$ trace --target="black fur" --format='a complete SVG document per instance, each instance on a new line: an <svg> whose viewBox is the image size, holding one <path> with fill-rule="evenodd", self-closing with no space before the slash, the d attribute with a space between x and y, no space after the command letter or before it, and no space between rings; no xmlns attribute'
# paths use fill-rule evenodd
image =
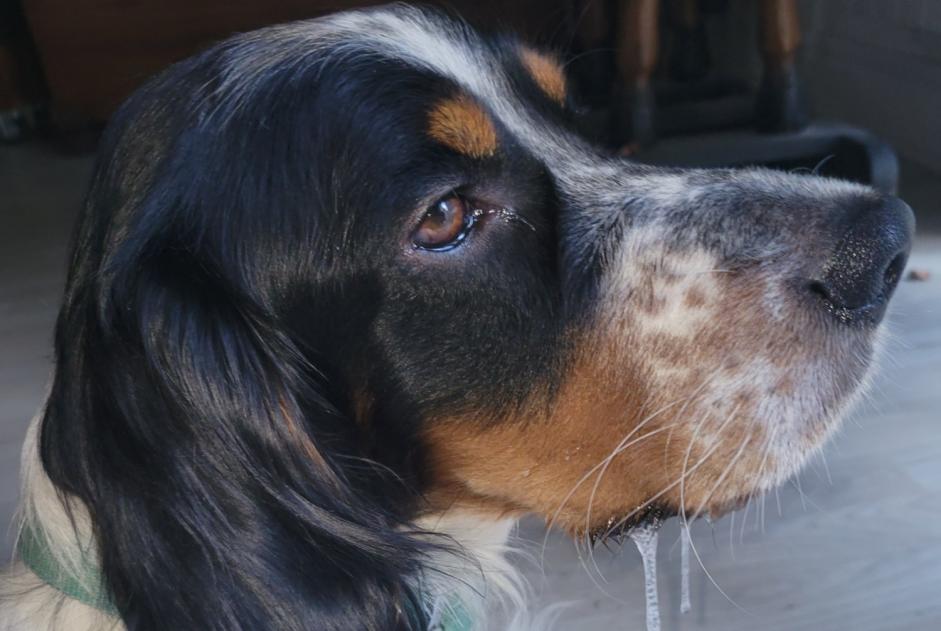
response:
<svg viewBox="0 0 941 631"><path fill-rule="evenodd" d="M331 59L328 54L274 68L233 94L222 79L279 45L274 35L269 45L261 39L234 39L172 68L131 97L109 125L75 239L69 281L56 333L56 376L42 426L41 459L54 484L87 505L93 521L106 583L128 629L277 630L424 629L427 621L418 584L429 553L449 543L415 533L411 521L421 510L426 476L418 429L438 416L506 407L538 382L551 384L561 356L561 288L557 269L556 200L542 167L505 137L495 158L473 161L430 141L423 133L429 106L457 89L443 78L376 56ZM423 206L450 191L509 200L534 229L506 222L481 227L464 247L463 261L445 266L408 250L407 237ZM354 398L365 391L373 402L366 424L353 417ZM531 86L535 107L548 108Z"/></svg>

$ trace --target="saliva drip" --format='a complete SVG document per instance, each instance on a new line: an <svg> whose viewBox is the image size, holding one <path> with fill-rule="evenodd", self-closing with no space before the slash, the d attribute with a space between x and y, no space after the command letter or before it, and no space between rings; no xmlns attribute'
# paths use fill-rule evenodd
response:
<svg viewBox="0 0 941 631"><path fill-rule="evenodd" d="M656 569L656 557L659 528L661 524L660 520L656 519L636 526L630 531L629 535L641 555L645 581L646 631L660 631L660 618Z"/></svg>
<svg viewBox="0 0 941 631"><path fill-rule="evenodd" d="M681 588L680 611L683 615L691 611L690 583L690 533L688 527L681 527Z"/></svg>

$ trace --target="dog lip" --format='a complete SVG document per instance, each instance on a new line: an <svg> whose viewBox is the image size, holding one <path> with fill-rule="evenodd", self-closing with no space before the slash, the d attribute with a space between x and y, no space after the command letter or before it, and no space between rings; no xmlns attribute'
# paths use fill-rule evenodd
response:
<svg viewBox="0 0 941 631"><path fill-rule="evenodd" d="M632 531L642 527L658 528L671 517L678 517L685 521L703 518L710 522L715 522L726 515L744 508L753 496L747 493L724 502L711 504L704 510L700 509L697 513L695 508L686 510L664 503L653 503L642 510L638 510L633 516L619 520L613 516L607 523L588 532L588 539L591 545L605 544L612 539L619 544L623 543L624 539L629 537Z"/></svg>
<svg viewBox="0 0 941 631"><path fill-rule="evenodd" d="M746 506L751 498L751 495L745 494L723 503L715 505L710 507L707 513L707 518L712 521L716 521L721 518L730 513L740 510Z"/></svg>
<svg viewBox="0 0 941 631"><path fill-rule="evenodd" d="M652 503L639 510L635 509L626 517L619 520L615 517L610 518L607 523L602 526L593 529L587 534L592 547L598 543L604 543L610 539L614 539L620 544L624 538L630 535L631 531L644 526L650 526L657 528L664 522L671 517L677 516L680 512L662 503Z"/></svg>

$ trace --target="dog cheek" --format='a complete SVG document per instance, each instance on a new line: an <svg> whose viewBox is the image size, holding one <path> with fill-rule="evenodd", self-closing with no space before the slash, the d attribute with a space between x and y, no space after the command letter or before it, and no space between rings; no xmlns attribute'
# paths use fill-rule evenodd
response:
<svg viewBox="0 0 941 631"><path fill-rule="evenodd" d="M663 452L663 441L654 441L613 457L600 485L591 476L618 445L619 441L636 428L645 388L629 367L586 346L569 371L555 394L537 393L526 405L499 418L454 417L436 420L425 427L424 438L432 473L433 487L451 489L450 501L485 498L498 506L511 506L522 511L535 512L568 528L580 527L591 497L598 515L607 515L642 497L646 491L644 483L646 464Z"/></svg>

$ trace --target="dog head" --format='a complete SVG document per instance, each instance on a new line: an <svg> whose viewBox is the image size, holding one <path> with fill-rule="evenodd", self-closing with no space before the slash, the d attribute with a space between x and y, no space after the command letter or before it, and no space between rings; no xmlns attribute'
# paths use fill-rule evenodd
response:
<svg viewBox="0 0 941 631"><path fill-rule="evenodd" d="M723 510L782 481L825 440L867 377L887 301L905 264L913 227L908 207L861 185L763 170L684 170L653 168L606 156L569 130L567 77L555 59L512 40L484 40L460 23L426 12L397 6L275 27L236 37L172 68L133 95L107 130L78 234L57 337L57 373L42 429L42 462L54 483L89 507L107 585L131 628L417 628L423 619L417 576L435 541L414 530L417 517L459 505L496 515L535 512L577 535L627 528L652 510L694 516Z"/></svg>

